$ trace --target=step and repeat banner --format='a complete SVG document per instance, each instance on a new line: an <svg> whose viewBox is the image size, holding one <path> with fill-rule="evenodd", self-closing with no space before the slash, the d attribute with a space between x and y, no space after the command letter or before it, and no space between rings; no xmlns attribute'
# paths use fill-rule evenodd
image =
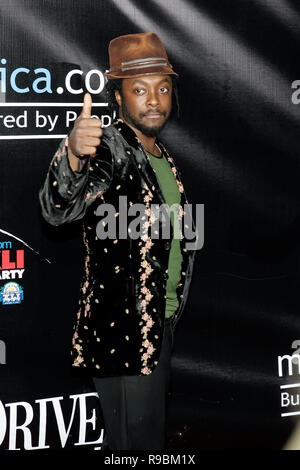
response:
<svg viewBox="0 0 300 470"><path fill-rule="evenodd" d="M162 39L174 68L179 74L180 119L171 119L161 138L173 155L181 171L189 203L204 204L205 244L197 254L191 290L185 312L176 330L168 414L167 449L282 449L290 437L300 413L300 298L299 294L300 234L299 176L300 172L300 100L299 33L300 7L295 0L90 0L0 0L0 196L0 450L66 450L92 452L103 449L104 423L96 392L89 378L77 375L71 370L69 354L83 263L81 223L58 228L50 227L41 217L38 198L50 161L61 139L68 134L81 110L84 93L88 91L93 97L93 115L101 118L105 127L113 120L107 109L104 72L108 67L108 44L111 39L122 34L155 31Z"/></svg>

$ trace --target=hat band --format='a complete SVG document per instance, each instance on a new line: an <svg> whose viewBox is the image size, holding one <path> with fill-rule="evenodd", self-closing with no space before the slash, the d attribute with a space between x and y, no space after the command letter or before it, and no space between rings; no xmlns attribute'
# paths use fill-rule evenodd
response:
<svg viewBox="0 0 300 470"><path fill-rule="evenodd" d="M128 67L124 68L123 66L121 69L121 71L125 71L135 69L147 68L151 67L166 66L168 65L167 62L161 62L163 63L158 63L145 65L141 65Z"/></svg>
<svg viewBox="0 0 300 470"><path fill-rule="evenodd" d="M117 71L124 71L137 69L153 67L164 66L171 66L165 58L145 58L143 59L138 59L125 62L123 62L122 61L120 69L119 67L111 68L110 72Z"/></svg>

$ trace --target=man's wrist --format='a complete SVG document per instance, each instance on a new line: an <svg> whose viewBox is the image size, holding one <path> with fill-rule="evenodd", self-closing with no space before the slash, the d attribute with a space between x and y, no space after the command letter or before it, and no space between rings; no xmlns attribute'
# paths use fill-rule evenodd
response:
<svg viewBox="0 0 300 470"><path fill-rule="evenodd" d="M72 150L69 144L69 140L67 136L66 142L67 154L70 168L75 172L81 172L81 171L85 164L88 158L89 157L81 157L76 155Z"/></svg>

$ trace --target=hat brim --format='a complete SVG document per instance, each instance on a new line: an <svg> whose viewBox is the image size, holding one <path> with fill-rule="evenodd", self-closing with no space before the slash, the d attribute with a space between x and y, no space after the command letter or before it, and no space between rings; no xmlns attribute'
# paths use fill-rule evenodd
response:
<svg viewBox="0 0 300 470"><path fill-rule="evenodd" d="M119 70L115 71L109 71L104 73L104 74L108 79L131 78L143 76L148 75L159 75L161 74L166 75L170 75L179 76L173 69L168 66L153 66L153 67L137 69L128 70L124 71Z"/></svg>

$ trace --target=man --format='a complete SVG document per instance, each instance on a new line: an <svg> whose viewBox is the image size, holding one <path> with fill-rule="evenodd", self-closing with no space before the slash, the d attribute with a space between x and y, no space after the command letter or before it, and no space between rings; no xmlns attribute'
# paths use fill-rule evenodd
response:
<svg viewBox="0 0 300 470"><path fill-rule="evenodd" d="M179 175L173 160L157 137L171 113L174 72L160 39L152 32L117 37L109 44L110 70L106 73L112 101L119 107L119 118L114 125L102 130L99 119L91 118L92 101L89 94L85 94L83 109L69 137L62 142L51 163L45 183L39 195L44 218L53 226L83 219L84 242L86 247L85 266L81 287L78 311L74 328L72 355L72 365L89 373L93 378L101 402L110 449L163 449L165 444L165 425L166 403L170 374L170 361L174 329L186 302L191 279L195 251L188 251L184 234L178 226L184 213L183 208L187 201ZM172 226L168 236L158 236L166 224L166 218L158 217L155 209L163 204L177 207L177 212L171 216ZM133 225L128 224L130 211L135 207L142 208L139 236L133 236ZM111 207L115 208L114 218L98 219ZM119 221L119 232L115 231L114 221ZM105 223L109 230L104 232Z"/></svg>

